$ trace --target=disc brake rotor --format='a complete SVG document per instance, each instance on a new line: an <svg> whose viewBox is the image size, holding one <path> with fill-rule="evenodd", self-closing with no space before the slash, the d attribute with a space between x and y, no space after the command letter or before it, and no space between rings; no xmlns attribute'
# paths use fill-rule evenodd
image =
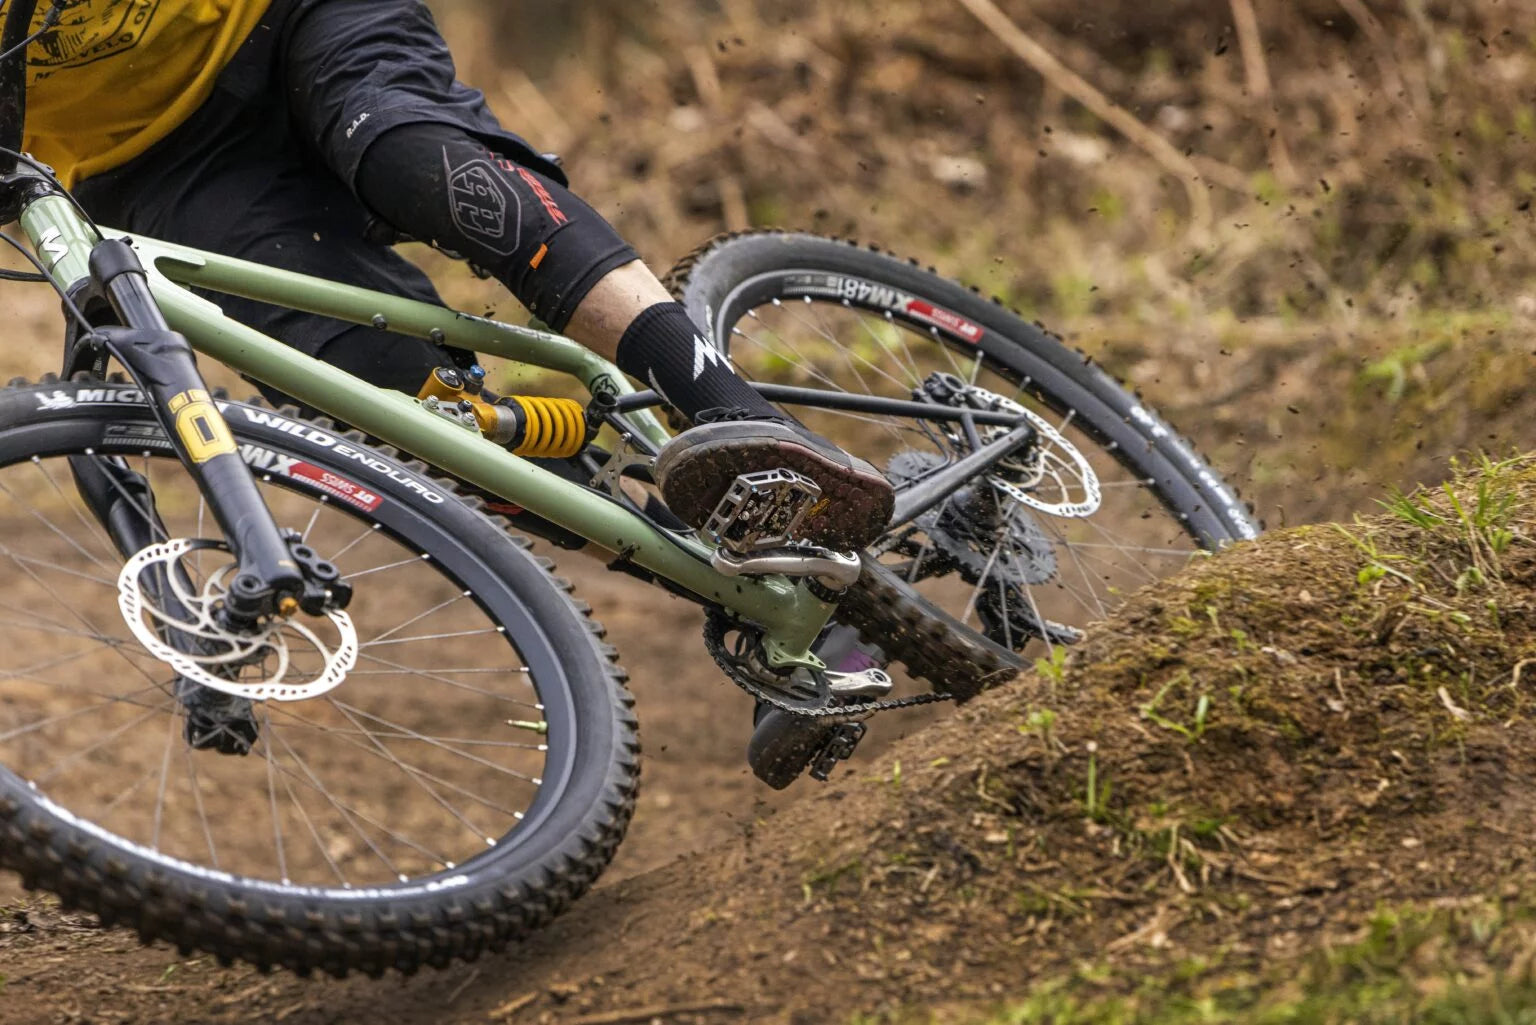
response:
<svg viewBox="0 0 1536 1025"><path fill-rule="evenodd" d="M1044 514L1065 518L1085 518L1098 511L1102 498L1098 477L1079 448L1066 438L1044 418L1018 403L993 393L986 393L995 406L1026 419L1036 431L1037 439L1032 450L1033 456L1021 469L1023 474L1009 474L1018 480L997 473L989 477L992 484L1014 501Z"/></svg>
<svg viewBox="0 0 1536 1025"><path fill-rule="evenodd" d="M222 625L219 616L228 589L225 582L238 569L232 559L204 577L200 586L192 582L198 575L186 562L187 556L201 552L229 553L226 545L219 541L183 538L164 541L142 549L126 562L118 578L120 612L137 640L157 658L174 668L183 678L221 692L252 700L300 701L321 695L337 687L355 666L360 652L356 629L345 611L335 610L325 614L336 636L328 640L299 619L274 618L250 632L235 632Z"/></svg>

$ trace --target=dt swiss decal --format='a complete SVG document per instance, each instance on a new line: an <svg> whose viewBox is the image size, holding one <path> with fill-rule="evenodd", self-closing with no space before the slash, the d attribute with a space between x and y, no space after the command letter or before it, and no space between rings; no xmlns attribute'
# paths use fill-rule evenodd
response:
<svg viewBox="0 0 1536 1025"><path fill-rule="evenodd" d="M241 446L241 455L247 465L254 471L269 476L274 475L307 483L317 489L365 511L373 511L383 502L382 496L348 479L305 461L258 446L246 444Z"/></svg>
<svg viewBox="0 0 1536 1025"><path fill-rule="evenodd" d="M912 317L942 328L974 344L979 341L983 333L983 329L977 325L944 308L938 307L921 300L909 299L904 311Z"/></svg>
<svg viewBox="0 0 1536 1025"><path fill-rule="evenodd" d="M382 496L360 486L353 482L312 464L300 461L287 468L286 474L289 478L307 481L336 498L365 511L373 511L383 502Z"/></svg>
<svg viewBox="0 0 1536 1025"><path fill-rule="evenodd" d="M821 273L791 274L786 280L783 292L784 297L819 297L885 310L904 319L938 328L971 344L977 344L985 332L983 328L952 311L916 298L893 287L879 284L861 278Z"/></svg>

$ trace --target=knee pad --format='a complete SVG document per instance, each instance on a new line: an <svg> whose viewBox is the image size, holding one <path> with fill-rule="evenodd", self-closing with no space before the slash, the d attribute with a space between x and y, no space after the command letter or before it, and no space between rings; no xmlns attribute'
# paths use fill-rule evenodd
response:
<svg viewBox="0 0 1536 1025"><path fill-rule="evenodd" d="M356 185L360 198L393 229L450 251L491 272L533 313L556 330L562 330L586 294L607 273L639 256L596 211L557 181L487 149L477 138L458 128L432 124L410 124L386 132L369 148L360 165Z"/></svg>

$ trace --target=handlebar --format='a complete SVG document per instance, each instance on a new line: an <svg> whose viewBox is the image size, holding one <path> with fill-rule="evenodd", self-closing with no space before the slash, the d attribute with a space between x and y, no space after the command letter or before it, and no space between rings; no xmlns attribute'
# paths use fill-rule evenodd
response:
<svg viewBox="0 0 1536 1025"><path fill-rule="evenodd" d="M0 147L19 152L22 148L26 105L27 63L24 49L0 64ZM0 38L0 53L6 53L21 45L30 33L33 19L39 0L10 0ZM0 173L8 175L15 171L18 163L15 157L0 153Z"/></svg>

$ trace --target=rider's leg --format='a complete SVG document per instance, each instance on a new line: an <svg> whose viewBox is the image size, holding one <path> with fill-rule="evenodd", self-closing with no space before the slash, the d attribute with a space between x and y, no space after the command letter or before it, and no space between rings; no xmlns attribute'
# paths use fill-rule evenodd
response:
<svg viewBox="0 0 1536 1025"><path fill-rule="evenodd" d="M785 417L751 388L605 220L559 181L493 151L462 129L447 125L414 123L397 126L379 136L362 156L355 181L359 197L392 227L464 255L499 278L526 306L554 328L614 357L621 370L650 384L697 426L668 447L657 461L657 478L668 504L687 521L701 526L739 474L783 466L815 479L827 498L806 521L806 537L840 547L861 547L878 536L889 517L892 491L878 471Z"/></svg>
<svg viewBox="0 0 1536 1025"><path fill-rule="evenodd" d="M636 253L598 213L567 189L564 173L495 121L480 94L456 81L453 63L425 5L413 0L318 0L286 25L280 48L281 72L299 137L387 225L409 236L435 243L490 271L544 322L615 358L619 368L654 387L697 426L666 447L655 469L666 502L687 521L700 526L739 474L782 466L815 479L828 501L817 504L801 529L808 539L839 547L861 547L878 536L889 518L894 494L880 472L786 418L740 379L706 334L636 261Z"/></svg>

